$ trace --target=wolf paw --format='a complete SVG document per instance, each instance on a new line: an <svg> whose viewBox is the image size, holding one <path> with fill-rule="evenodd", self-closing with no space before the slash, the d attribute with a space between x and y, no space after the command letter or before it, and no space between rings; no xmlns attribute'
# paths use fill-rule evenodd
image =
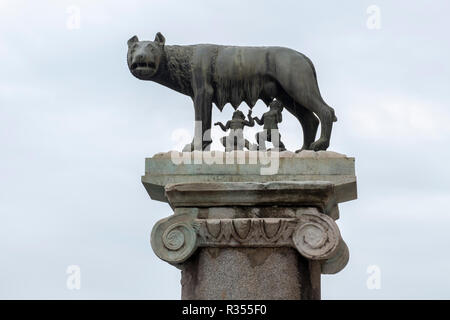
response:
<svg viewBox="0 0 450 320"><path fill-rule="evenodd" d="M326 150L329 146L329 140L327 139L321 138L311 144L310 147L310 149L315 151Z"/></svg>

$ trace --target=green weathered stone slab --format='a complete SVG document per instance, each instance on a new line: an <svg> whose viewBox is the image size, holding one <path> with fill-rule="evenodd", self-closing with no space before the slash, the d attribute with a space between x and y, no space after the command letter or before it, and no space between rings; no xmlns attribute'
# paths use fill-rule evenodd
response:
<svg viewBox="0 0 450 320"><path fill-rule="evenodd" d="M196 151L191 153L159 153L152 157L146 159L145 174L142 178L142 182L151 198L160 201L168 202L164 189L168 184L189 183L220 182L258 182L262 183L278 181L320 181L333 183L337 203L357 199L356 187L355 164L354 158L330 151L303 151L299 153L286 152L276 153L267 153L262 157L256 152L247 151L226 153L221 151L205 152ZM184 156L184 162L180 163L181 156ZM277 170L266 170L272 166ZM229 161L227 165L227 156Z"/></svg>

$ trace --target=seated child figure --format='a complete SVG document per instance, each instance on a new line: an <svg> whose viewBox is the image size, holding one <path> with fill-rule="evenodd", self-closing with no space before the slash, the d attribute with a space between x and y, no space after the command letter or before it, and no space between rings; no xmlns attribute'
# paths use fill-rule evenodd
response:
<svg viewBox="0 0 450 320"><path fill-rule="evenodd" d="M278 125L282 120L282 114L283 106L278 100L273 100L269 105L270 110L262 115L261 120L256 117L253 118L256 123L260 125L264 125L263 131L256 134L256 138L258 145L258 150L266 150L266 141L272 142L275 150L280 151L284 151L286 150L285 146L281 140L281 136L278 129Z"/></svg>
<svg viewBox="0 0 450 320"><path fill-rule="evenodd" d="M243 130L244 126L254 127L254 121L251 115L251 110L249 110L248 115L249 121L245 120L244 114L241 111L237 110L233 113L231 121L230 119L224 126L221 122L217 122L213 125L219 125L224 132L231 128L230 134L221 138L221 144L225 147L225 151L239 150L243 150L244 145L250 151L251 145L249 141L243 137Z"/></svg>

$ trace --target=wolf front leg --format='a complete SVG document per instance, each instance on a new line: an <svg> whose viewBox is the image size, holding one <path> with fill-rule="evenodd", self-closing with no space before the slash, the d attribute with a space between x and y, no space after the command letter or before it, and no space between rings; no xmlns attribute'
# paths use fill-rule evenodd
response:
<svg viewBox="0 0 450 320"><path fill-rule="evenodd" d="M212 143L211 136L211 128L212 106L212 102L213 88L203 88L196 91L193 98L194 103L195 117L195 127L194 138L191 144L186 145L183 151L205 150L209 148L210 144Z"/></svg>

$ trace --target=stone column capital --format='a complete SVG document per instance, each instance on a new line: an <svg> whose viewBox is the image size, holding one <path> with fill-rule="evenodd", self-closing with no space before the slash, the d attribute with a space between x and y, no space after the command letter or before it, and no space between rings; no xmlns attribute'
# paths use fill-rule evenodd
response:
<svg viewBox="0 0 450 320"><path fill-rule="evenodd" d="M295 248L304 258L320 261L324 267L321 273L337 273L348 263L348 250L340 234L339 229L333 218L323 212L333 212L332 208L336 205L333 200L332 185L323 182L277 183L204 183L169 185L166 189L166 194L175 211L173 216L161 220L154 226L151 237L152 249L163 260L176 265L184 262L200 247L210 247L223 248L232 247L263 248L288 247ZM215 218L198 216L200 211L219 204L228 205L227 210L233 212L239 210L239 214L232 214L230 218ZM270 209L277 216L253 217L251 212L255 206L267 205L269 203L276 203L281 206Z"/></svg>

